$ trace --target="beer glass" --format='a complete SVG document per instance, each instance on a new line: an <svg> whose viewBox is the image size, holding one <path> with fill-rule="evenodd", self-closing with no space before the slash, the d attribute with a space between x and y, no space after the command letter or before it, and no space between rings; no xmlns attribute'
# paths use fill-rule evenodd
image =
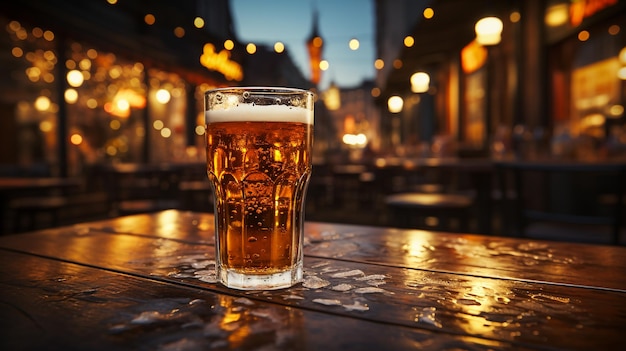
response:
<svg viewBox="0 0 626 351"><path fill-rule="evenodd" d="M216 278L227 287L248 290L277 289L289 287L303 279L303 232L305 195L312 168L313 114L314 94L304 90L285 88L259 87L236 87L211 90L205 93L206 144L207 148L207 173L213 187L215 204L216 256Z"/></svg>

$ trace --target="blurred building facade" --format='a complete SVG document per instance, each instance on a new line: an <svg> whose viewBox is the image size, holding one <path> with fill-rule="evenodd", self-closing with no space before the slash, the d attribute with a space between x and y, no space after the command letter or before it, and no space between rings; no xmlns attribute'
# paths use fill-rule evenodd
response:
<svg viewBox="0 0 626 351"><path fill-rule="evenodd" d="M571 152L582 143L592 144L590 153L614 153L610 145L617 137L625 145L624 119L626 50L626 0L585 0L577 1L547 0L507 1L412 1L414 10L420 17L406 33L403 44L396 57L385 59L385 68L391 63L393 68L378 71L377 82L382 91L377 101L382 110L381 129L383 148L423 153L423 145L431 145L438 140L447 138L462 155L498 156L513 151L529 158L538 153ZM489 16L499 17L502 23L499 43L479 44L476 39L475 25L480 19ZM385 19L395 12L399 22L403 23L403 11L384 1L376 1L377 13ZM426 73L430 80L423 91L410 80L418 72ZM379 57L393 51L384 35L378 34ZM404 103L398 112L390 112L386 103L393 97ZM562 151L559 138L577 140ZM387 33L391 30L379 18L377 32ZM396 38L396 44L404 39Z"/></svg>
<svg viewBox="0 0 626 351"><path fill-rule="evenodd" d="M278 54L261 47L255 55L249 54L235 33L228 0L171 2L166 0L138 1L25 0L18 2L4 2L0 7L0 44L3 54L0 58L0 68L3 78L0 84L0 162L3 174L39 173L43 175L80 175L84 167L98 163L124 162L153 163L204 160L204 126L202 93L210 88L237 85L284 85L309 89L312 85L294 65L288 53Z"/></svg>
<svg viewBox="0 0 626 351"><path fill-rule="evenodd" d="M339 87L333 83L321 95L332 119L333 130L335 134L330 140L336 141L330 147L343 155L342 162L350 162L355 163L367 161L367 154L379 153L381 136L379 133L380 129L380 111L371 92L376 88L376 83L372 81L364 81L360 85L352 87Z"/></svg>
<svg viewBox="0 0 626 351"><path fill-rule="evenodd" d="M450 149L462 155L501 156L514 151L521 154L544 152L582 154L572 140L607 155L622 152L626 143L624 108L626 97L626 0L534 0L490 1L436 0L374 0L376 14L377 77L356 87L335 87L321 93L316 108L316 155L323 163L341 150L353 155L369 152L399 156L428 156ZM139 1L24 0L0 4L0 46L4 54L0 56L0 173L36 172L62 176L80 174L83 168L95 163L124 162L155 163L204 159L202 92L213 87L240 85L275 85L315 89L315 85L294 65L288 49L279 53L261 44L252 55L234 33L229 0L172 2L167 0ZM476 42L475 23L487 15L502 19L501 42L485 46ZM421 89L410 82L415 73L425 73L429 80ZM393 96L402 103L398 111L391 112L387 104ZM327 104L335 94L335 107Z"/></svg>

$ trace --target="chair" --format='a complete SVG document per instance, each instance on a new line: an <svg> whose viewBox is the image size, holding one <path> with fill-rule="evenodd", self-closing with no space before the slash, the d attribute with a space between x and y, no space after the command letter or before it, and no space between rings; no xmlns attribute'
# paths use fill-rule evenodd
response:
<svg viewBox="0 0 626 351"><path fill-rule="evenodd" d="M48 196L41 196L19 197L9 202L9 209L13 216L13 232L18 233L18 232L27 231L49 227L57 227L60 223L60 212L66 207L68 202L67 197L59 195L52 195ZM48 220L44 220L43 217L48 217Z"/></svg>
<svg viewBox="0 0 626 351"><path fill-rule="evenodd" d="M115 216L154 212L174 208L180 208L178 196L179 169L165 165L125 164L108 165L103 169L104 187L109 197L110 215Z"/></svg>
<svg viewBox="0 0 626 351"><path fill-rule="evenodd" d="M503 203L501 215L504 233L516 236L546 238L557 240L595 242L608 242L619 245L622 227L623 203L626 180L626 163L612 163L538 162L509 162L497 162L496 166Z"/></svg>

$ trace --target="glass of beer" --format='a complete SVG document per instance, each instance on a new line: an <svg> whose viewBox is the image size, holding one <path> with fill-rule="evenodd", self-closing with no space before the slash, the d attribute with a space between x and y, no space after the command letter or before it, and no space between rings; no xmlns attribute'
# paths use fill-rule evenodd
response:
<svg viewBox="0 0 626 351"><path fill-rule="evenodd" d="M227 287L248 290L280 289L289 287L302 280L303 268L303 245L304 201L312 166L313 118L314 93L298 89L263 87L236 87L211 90L205 93L205 106L207 161L207 173L213 187L215 204L216 254L216 278Z"/></svg>

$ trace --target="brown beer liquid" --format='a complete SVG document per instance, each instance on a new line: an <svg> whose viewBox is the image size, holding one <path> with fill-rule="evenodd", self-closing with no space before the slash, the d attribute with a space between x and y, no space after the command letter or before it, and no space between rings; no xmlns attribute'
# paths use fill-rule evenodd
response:
<svg viewBox="0 0 626 351"><path fill-rule="evenodd" d="M270 274L283 271L291 267L302 253L298 251L302 225L302 208L307 184L311 170L312 124L288 122L217 122L207 124L207 163L208 175L214 187L216 203L217 245L222 265L243 273Z"/></svg>

